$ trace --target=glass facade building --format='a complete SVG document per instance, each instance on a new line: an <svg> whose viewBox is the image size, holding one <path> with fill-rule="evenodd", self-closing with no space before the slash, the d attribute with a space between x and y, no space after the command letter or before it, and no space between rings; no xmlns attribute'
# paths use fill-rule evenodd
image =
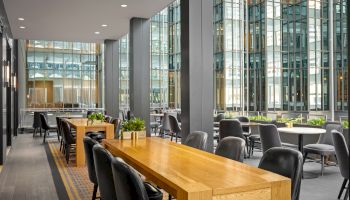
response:
<svg viewBox="0 0 350 200"><path fill-rule="evenodd" d="M126 35L120 39L119 42L119 93L119 109L122 110L129 110L130 103L129 98L129 37L130 36Z"/></svg>
<svg viewBox="0 0 350 200"><path fill-rule="evenodd" d="M48 41L28 40L26 47L26 59L27 67L26 72L27 84L26 93L27 107L32 108L80 108L84 107L93 108L97 107L98 101L98 83L101 66L101 61L102 49L99 44L74 42Z"/></svg>
<svg viewBox="0 0 350 200"><path fill-rule="evenodd" d="M216 0L214 4L214 44L215 108L219 110L250 111L330 111L330 100L334 99L336 111L344 111L348 110L347 99L347 62L346 1L339 0L334 2L334 9L332 13L329 12L329 0L296 0L292 1L280 0L253 0L249 1L229 0ZM334 55L334 88L329 88L330 82L330 66L329 57L331 53ZM333 25L334 42L333 47L335 51L330 53L329 42L329 29ZM330 89L334 89L335 97L330 96ZM329 20L329 14L333 16L333 24Z"/></svg>

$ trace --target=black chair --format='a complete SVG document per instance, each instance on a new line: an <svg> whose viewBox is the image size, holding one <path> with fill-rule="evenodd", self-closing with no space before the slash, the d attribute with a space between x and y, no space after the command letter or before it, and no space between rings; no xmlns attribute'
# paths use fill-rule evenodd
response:
<svg viewBox="0 0 350 200"><path fill-rule="evenodd" d="M34 136L35 138L38 128L40 132L40 136L42 136L42 132L41 117L40 118L41 114L44 114L46 117L47 113L45 112L34 112L33 123L34 132L33 133L33 138Z"/></svg>
<svg viewBox="0 0 350 200"><path fill-rule="evenodd" d="M224 113L221 113L217 114L218 115L214 118L214 122L219 122L224 119L225 119L225 117Z"/></svg>
<svg viewBox="0 0 350 200"><path fill-rule="evenodd" d="M251 133L249 137L250 146L250 150L249 152L250 156L253 156L255 145L255 144L259 144L261 145L260 135L259 126L254 126L250 128L251 132Z"/></svg>
<svg viewBox="0 0 350 200"><path fill-rule="evenodd" d="M249 150L249 138L251 134L250 127L248 126L244 127L242 127L244 138L245 136L246 145L248 149L248 152L250 155ZM241 117L237 117L237 120L244 123L248 123L250 122L249 118L244 116L239 116Z"/></svg>
<svg viewBox="0 0 350 200"><path fill-rule="evenodd" d="M237 137L241 138L245 140L245 136L244 138L242 127L239 121L238 120L230 119L224 119L220 121L219 132L220 140L226 137L231 136Z"/></svg>
<svg viewBox="0 0 350 200"><path fill-rule="evenodd" d="M174 133L175 135L175 140L177 143L177 139L181 137L181 129L177 120L173 115L169 115L168 117L169 117L170 130L171 134L171 142L173 139Z"/></svg>
<svg viewBox="0 0 350 200"><path fill-rule="evenodd" d="M67 121L63 120L61 120L61 124L63 132L64 148L65 155L67 164L69 164L70 157L70 153L73 152L74 152L76 141L74 136L72 135L70 126L69 125Z"/></svg>
<svg viewBox="0 0 350 200"><path fill-rule="evenodd" d="M206 151L207 149L207 144L208 134L205 132L200 131L196 131L188 135L184 143L182 144L184 144L191 147L201 150Z"/></svg>
<svg viewBox="0 0 350 200"><path fill-rule="evenodd" d="M87 113L87 117L90 116L90 115L95 113L95 111L88 110Z"/></svg>
<svg viewBox="0 0 350 200"><path fill-rule="evenodd" d="M112 168L115 190L117 199L128 200L162 200L163 196L162 192L158 188L154 187L149 183L143 181L140 177L138 173L130 166L125 163L122 159L118 158L113 158L112 164Z"/></svg>
<svg viewBox="0 0 350 200"><path fill-rule="evenodd" d="M101 199L106 200L115 200L117 199L115 189L113 178L113 175L111 167L111 163L114 158L110 153L109 151L108 151L99 144L95 144L93 148L93 153L95 170L99 189L100 193Z"/></svg>
<svg viewBox="0 0 350 200"><path fill-rule="evenodd" d="M176 115L176 113L170 112L165 112L161 122L161 125L159 127L159 135L164 137L166 132L171 132L170 122L169 117L170 115L175 117Z"/></svg>
<svg viewBox="0 0 350 200"><path fill-rule="evenodd" d="M116 119L112 119L111 124L115 125L114 126L114 133L115 133L114 137L115 139L119 139L119 135L121 127L121 120L118 118L114 118Z"/></svg>
<svg viewBox="0 0 350 200"><path fill-rule="evenodd" d="M136 117L134 115L132 112L133 111L128 110L130 111L127 111L127 120L130 120Z"/></svg>
<svg viewBox="0 0 350 200"><path fill-rule="evenodd" d="M245 142L246 141L241 138L230 136L223 138L219 143L216 149L215 154L218 155L234 160L241 162L243 162L244 152Z"/></svg>
<svg viewBox="0 0 350 200"><path fill-rule="evenodd" d="M282 147L282 142L281 142L279 133L276 126L272 124L266 124L264 125L260 125L259 127L260 133L260 137L262 149L263 153L264 153L271 148L276 147Z"/></svg>
<svg viewBox="0 0 350 200"><path fill-rule="evenodd" d="M44 130L44 134L43 143L47 142L46 141L46 137L48 133L52 127L49 126L47 119L44 113L40 113L41 124L41 128Z"/></svg>
<svg viewBox="0 0 350 200"><path fill-rule="evenodd" d="M110 116L105 116L105 120L104 121L108 123L112 123L110 122L114 119Z"/></svg>
<svg viewBox="0 0 350 200"><path fill-rule="evenodd" d="M332 130L336 130L340 132L342 132L342 126L340 123L334 122L327 122L325 125L326 132L325 134L321 134L316 144L311 144L305 145L303 149L304 151L304 163L306 159L308 154L316 154L321 156L321 176L323 176L324 164L325 157L335 155L334 142L333 144L332 134Z"/></svg>
<svg viewBox="0 0 350 200"><path fill-rule="evenodd" d="M63 120L59 117L56 117L57 128L57 132L59 136L60 147L60 151L64 148L62 148L63 146L63 141L64 143L63 137L64 135L63 134L61 122Z"/></svg>
<svg viewBox="0 0 350 200"><path fill-rule="evenodd" d="M96 199L97 190L98 188L98 184L96 176L95 168L94 163L93 150L92 150L94 145L98 144L98 142L97 141L85 136L83 139L84 145L85 155L89 178L90 180L94 185L93 191L92 200Z"/></svg>
<svg viewBox="0 0 350 200"><path fill-rule="evenodd" d="M332 136L334 144L335 151L337 159L341 174L343 176L344 180L341 187L340 191L338 195L338 199L340 199L342 195L343 191L346 186L347 182L348 182L350 177L349 172L350 167L349 160L349 150L346 143L345 137L339 131L333 130L332 131ZM347 200L349 197L349 191L350 183L349 183L343 200Z"/></svg>
<svg viewBox="0 0 350 200"><path fill-rule="evenodd" d="M287 177L291 179L291 200L298 200L299 198L301 182L302 175L303 155L298 151L293 149L287 148L277 147L273 147L266 151L263 155L259 164L259 168Z"/></svg>

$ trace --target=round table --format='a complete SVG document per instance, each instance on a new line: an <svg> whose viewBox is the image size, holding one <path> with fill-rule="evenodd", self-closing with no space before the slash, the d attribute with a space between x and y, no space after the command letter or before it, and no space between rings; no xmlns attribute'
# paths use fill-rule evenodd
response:
<svg viewBox="0 0 350 200"><path fill-rule="evenodd" d="M326 130L324 129L318 128L300 127L296 127L288 128L284 127L282 128L278 128L278 131L282 133L298 135L298 148L301 153L303 153L303 136L305 135L309 135L322 134L326 133Z"/></svg>
<svg viewBox="0 0 350 200"><path fill-rule="evenodd" d="M300 127L287 128L283 127L284 128L278 128L278 131L281 133L291 134L298 135L298 148L300 152L304 155L303 148L303 136L305 135L309 135L322 134L326 133L326 130L324 129L318 128ZM317 178L319 174L315 174L310 172L309 173L303 172L303 177L304 179L308 179Z"/></svg>

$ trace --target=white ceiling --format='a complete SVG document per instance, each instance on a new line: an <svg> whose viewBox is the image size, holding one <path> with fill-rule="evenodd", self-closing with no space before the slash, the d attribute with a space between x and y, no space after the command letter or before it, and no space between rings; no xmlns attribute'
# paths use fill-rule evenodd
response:
<svg viewBox="0 0 350 200"><path fill-rule="evenodd" d="M72 41L95 42L101 42L105 39L117 39L129 32L129 20L133 17L149 18L170 4L174 0L3 0L13 35L14 39L32 39L49 40ZM120 4L127 4L127 8L122 8ZM19 21L18 18L24 18L24 21ZM102 24L107 24L107 27L101 27ZM19 26L25 26L25 29L20 29ZM98 35L94 34L97 31L101 33Z"/></svg>

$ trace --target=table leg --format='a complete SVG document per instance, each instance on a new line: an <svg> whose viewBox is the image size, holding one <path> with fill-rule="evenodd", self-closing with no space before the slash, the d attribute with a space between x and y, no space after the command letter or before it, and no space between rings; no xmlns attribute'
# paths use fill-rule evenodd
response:
<svg viewBox="0 0 350 200"><path fill-rule="evenodd" d="M77 127L76 130L76 161L77 167L84 167L85 165L85 156L84 152L83 139L85 135L85 128L83 127Z"/></svg>
<svg viewBox="0 0 350 200"><path fill-rule="evenodd" d="M303 134L299 134L298 137L298 147L299 151L303 154L304 153L303 150Z"/></svg>
<svg viewBox="0 0 350 200"><path fill-rule="evenodd" d="M107 126L106 129L105 133L106 135L106 139L114 139L114 126Z"/></svg>

